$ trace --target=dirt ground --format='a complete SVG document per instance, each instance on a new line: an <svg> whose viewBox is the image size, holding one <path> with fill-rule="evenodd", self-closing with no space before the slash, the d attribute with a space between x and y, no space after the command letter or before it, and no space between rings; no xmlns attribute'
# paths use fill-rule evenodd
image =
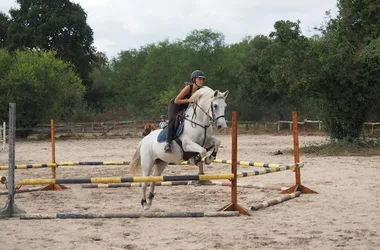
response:
<svg viewBox="0 0 380 250"><path fill-rule="evenodd" d="M14 219L0 220L2 235L0 239L0 249L170 249L378 249L380 244L379 181L380 157L320 157L301 155L301 161L305 162L305 167L301 170L303 184L320 194L304 194L290 201L254 212L252 217L245 216L225 218L150 218L128 219L24 220ZM16 194L16 204L30 213L84 212L141 212L139 188L99 189L82 189L80 185L69 185L69 189L62 191L50 191ZM156 195L151 211L215 211L230 202L229 187L213 186L177 186L175 187L156 187ZM77 140L56 140L56 161L122 161L131 159L140 138L127 139ZM293 163L293 156L288 154L274 155L276 151L292 148L292 135L275 136L271 135L238 135L238 159L272 163ZM16 143L16 164L51 162L51 145L49 141L21 141ZM57 178L77 177L87 177L124 176L128 175L128 166L77 166L57 168ZM249 209L253 204L279 196L279 191L244 188L238 188L239 204ZM239 183L260 183L270 185L279 185L288 187L294 184L294 173L289 171L239 179ZM16 181L28 178L51 178L51 169L16 170ZM197 174L197 168L193 166L168 166L163 175ZM231 135L221 135L222 146L217 159L231 159ZM213 164L205 169L207 173L230 173L230 166L223 164ZM326 138L318 136L300 136L300 146ZM0 151L0 165L7 165L8 154ZM5 204L7 196L0 196L0 205ZM249 171L253 167L240 167L239 171ZM6 190L3 184L0 191ZM3 170L0 174L7 175Z"/></svg>

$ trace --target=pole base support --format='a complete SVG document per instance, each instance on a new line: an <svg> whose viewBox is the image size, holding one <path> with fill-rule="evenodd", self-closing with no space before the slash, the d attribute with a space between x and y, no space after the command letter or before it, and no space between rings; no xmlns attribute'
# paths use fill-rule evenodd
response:
<svg viewBox="0 0 380 250"><path fill-rule="evenodd" d="M297 191L300 191L302 193L306 193L304 194L310 193L314 193L318 194L318 192L314 191L309 188L306 187L302 185L295 185L281 192L281 194L288 194L293 193Z"/></svg>
<svg viewBox="0 0 380 250"><path fill-rule="evenodd" d="M234 203L231 203L227 205L218 210L219 211L237 211L241 214L249 216L252 216L252 214L247 210L238 204Z"/></svg>
<svg viewBox="0 0 380 250"><path fill-rule="evenodd" d="M43 191L51 191L49 190L57 191L61 191L65 189L67 189L67 187L59 184L50 184L45 187L40 190Z"/></svg>
<svg viewBox="0 0 380 250"><path fill-rule="evenodd" d="M11 205L10 205L9 201L10 203L9 198L5 206L1 209L0 210L0 218L7 217L17 217L17 215L22 214L26 214L25 210L24 210L20 208L14 203Z"/></svg>

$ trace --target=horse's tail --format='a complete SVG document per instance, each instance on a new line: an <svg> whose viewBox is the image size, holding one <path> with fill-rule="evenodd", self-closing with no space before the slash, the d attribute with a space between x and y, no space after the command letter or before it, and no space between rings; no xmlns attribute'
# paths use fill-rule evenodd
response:
<svg viewBox="0 0 380 250"><path fill-rule="evenodd" d="M130 163L130 172L132 175L133 176L137 175L139 172L139 168L141 164L140 148L141 148L142 141L140 141L137 148L135 153L134 154L132 161Z"/></svg>

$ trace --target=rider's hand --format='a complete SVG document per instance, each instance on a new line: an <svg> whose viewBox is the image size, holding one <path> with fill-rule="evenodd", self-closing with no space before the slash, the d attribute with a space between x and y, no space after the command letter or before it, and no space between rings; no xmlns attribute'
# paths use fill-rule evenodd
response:
<svg viewBox="0 0 380 250"><path fill-rule="evenodd" d="M193 98L189 97L191 98L187 99L188 104L189 103L193 103L194 102Z"/></svg>

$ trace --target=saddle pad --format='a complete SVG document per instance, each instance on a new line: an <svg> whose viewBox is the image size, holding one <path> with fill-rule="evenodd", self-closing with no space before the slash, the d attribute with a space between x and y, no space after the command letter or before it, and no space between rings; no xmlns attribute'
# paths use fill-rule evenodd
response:
<svg viewBox="0 0 380 250"><path fill-rule="evenodd" d="M162 142L166 142L167 136L167 128L166 128L162 130L159 134L157 138L157 142L162 143ZM178 137L182 134L184 127L184 122L182 122L178 127L176 131L176 133L175 138L173 138L174 140L177 136Z"/></svg>

